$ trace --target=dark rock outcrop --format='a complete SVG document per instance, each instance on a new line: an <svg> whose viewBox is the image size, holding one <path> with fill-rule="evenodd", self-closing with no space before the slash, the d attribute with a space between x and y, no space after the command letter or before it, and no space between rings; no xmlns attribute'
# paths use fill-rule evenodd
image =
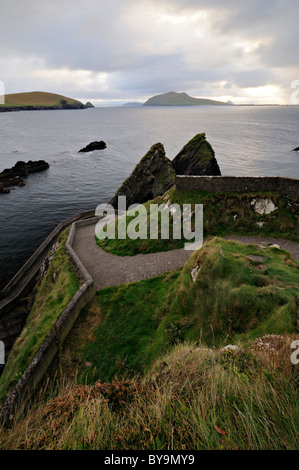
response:
<svg viewBox="0 0 299 470"><path fill-rule="evenodd" d="M213 148L206 139L205 133L198 134L185 145L172 162L172 165L177 175L212 176L220 176L221 174L215 155Z"/></svg>
<svg viewBox="0 0 299 470"><path fill-rule="evenodd" d="M87 102L85 105L86 108L94 108L94 106L91 102Z"/></svg>
<svg viewBox="0 0 299 470"><path fill-rule="evenodd" d="M105 142L103 141L96 141L92 142L85 147L80 150L79 149L79 153L84 152L90 152L96 150L102 150L106 148L107 147Z"/></svg>
<svg viewBox="0 0 299 470"><path fill-rule="evenodd" d="M32 173L43 171L49 168L49 164L43 160L37 161L28 161L27 163L22 161L18 161L12 168L3 170L0 174L0 193L10 193L10 187L15 186L24 186L25 184L23 178Z"/></svg>
<svg viewBox="0 0 299 470"><path fill-rule="evenodd" d="M131 174L118 190L110 202L115 208L117 205L117 197L124 194L127 198L127 207L134 203L143 203L156 197L162 195L175 184L175 175L186 175L219 176L221 173L212 147L206 140L205 134L198 134L190 141L184 147L175 158L172 162L166 157L164 148L162 144L158 143L154 145L135 168Z"/></svg>
<svg viewBox="0 0 299 470"><path fill-rule="evenodd" d="M130 175L118 190L113 198L110 202L114 207L117 207L118 197L122 195L126 196L127 207L134 203L143 203L156 197L164 194L170 187L174 185L175 179L175 173L172 167L171 162L165 155L165 151L163 146L161 143L157 143L151 147L151 148L138 164Z"/></svg>
<svg viewBox="0 0 299 470"><path fill-rule="evenodd" d="M294 151L299 151L299 147L298 147L294 149L292 150Z"/></svg>

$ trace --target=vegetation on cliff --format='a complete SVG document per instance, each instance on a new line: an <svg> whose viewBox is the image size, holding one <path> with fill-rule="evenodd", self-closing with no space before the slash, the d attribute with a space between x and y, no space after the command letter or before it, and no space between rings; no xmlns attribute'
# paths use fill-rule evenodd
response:
<svg viewBox="0 0 299 470"><path fill-rule="evenodd" d="M298 409L298 370L290 362L291 342L295 339L296 323L296 300L298 296L299 268L286 252L273 248L263 248L215 238L194 254L184 268L173 273L156 278L102 290L78 319L77 325L71 332L59 356L59 362L53 365L55 379L46 381L31 403L25 402L9 429L0 430L0 449L95 449L124 450L145 449L151 450L242 449L296 449L298 445L299 414ZM53 272L48 272L40 288L40 296L53 286ZM28 323L26 331L36 332L36 323ZM42 298L36 298L36 306L43 310ZM236 350L222 348L229 343L237 345Z"/></svg>
<svg viewBox="0 0 299 470"><path fill-rule="evenodd" d="M139 450L292 450L298 449L298 377L289 359L291 337L276 337L274 352L265 348L260 350L255 343L236 352L216 350L209 350L190 344L178 345L158 360L144 378L114 379L110 383L99 382L91 386L70 384L67 380L52 383L48 382L29 411L20 411L14 426L0 432L0 449ZM268 337L260 341L266 345Z"/></svg>
<svg viewBox="0 0 299 470"><path fill-rule="evenodd" d="M26 109L30 110L55 109L83 109L90 106L85 105L79 101L62 95L45 92L32 92L9 94L5 95L5 103L0 105L0 111L26 110Z"/></svg>
<svg viewBox="0 0 299 470"><path fill-rule="evenodd" d="M65 244L69 229L60 236L58 241L59 245L54 255L50 265L44 276L39 282L33 295L31 310L21 334L16 341L10 354L3 373L0 378L0 404L3 402L7 394L15 385L27 368L38 349L45 339L56 321L62 312L79 288L80 280L78 273L74 269L65 248Z"/></svg>
<svg viewBox="0 0 299 470"><path fill-rule="evenodd" d="M204 204L204 234L207 240L202 249L195 252L182 269L155 278L101 289L81 313L50 370L51 378L44 381L43 388L19 410L9 429L0 428L0 449L95 449L124 450L267 449L298 449L299 414L298 405L298 367L290 363L291 343L296 338L299 265L286 251L264 245L247 245L218 238L225 235L238 234L272 236L298 241L298 207L276 193L237 194L180 191L173 187L174 171L161 144L155 144L122 186L130 197L128 205L143 195L144 200L156 196L151 191L155 187L160 194L153 201L158 204L166 204L169 210L173 204ZM0 402L18 380L52 326L80 285L80 280L73 268L64 247L67 231L61 237L59 247L43 279L38 286L32 309L23 332L15 344L0 381ZM186 240L148 240L106 240L99 242L106 250L119 255L130 255L182 247ZM143 187L142 178L147 171L148 179L155 179L158 186ZM265 200L271 211L258 212L256 203ZM192 144L203 143L203 137L199 135ZM165 177L170 189L162 193ZM148 213L151 200L145 203ZM224 348L231 343L233 348ZM173 218L170 224L172 234Z"/></svg>
<svg viewBox="0 0 299 470"><path fill-rule="evenodd" d="M144 204L148 214L146 225L148 232L148 238L132 240L128 236L124 239L111 239L97 240L98 244L108 252L121 256L132 256L138 254L172 250L170 249L182 248L187 240L184 239L183 234L181 239L173 239L173 218L171 214L169 219L170 233L169 240L161 239L161 229L159 225L159 238L155 240L149 238L150 214L150 204L164 204L169 211L173 204L178 204L182 210L183 204L191 204L193 210L195 204L203 204L204 215L203 226L205 238L213 236L247 235L287 239L299 242L299 225L298 216L292 209L290 202L277 193L250 193L246 194L220 193L210 193L203 191L182 191L172 187L166 194ZM255 200L271 200L276 208L273 212L266 214L261 214L256 211L252 202ZM127 220L127 226L135 217L128 215ZM118 229L118 220L116 220L116 234ZM194 216L192 222L194 228Z"/></svg>
<svg viewBox="0 0 299 470"><path fill-rule="evenodd" d="M197 135L189 141L172 161L172 165L177 175L194 175L192 176L201 175L208 175L220 176L221 174L218 163L215 157L215 153L210 143L206 139L205 132Z"/></svg>
<svg viewBox="0 0 299 470"><path fill-rule="evenodd" d="M146 371L156 357L177 343L186 341L203 342L207 347L223 346L231 342L241 341L245 343L265 334L293 334L296 330L296 298L298 297L299 269L298 263L292 260L287 252L273 248L267 248L214 238L193 254L182 270L156 278L119 286L114 286L100 291L97 295L99 323L93 324L93 310L85 312L76 334L71 333L67 348L69 360L77 359L73 364L78 369L79 379L82 383L92 383L98 379L109 380L116 374L132 374ZM192 277L193 272L197 273L195 282Z"/></svg>

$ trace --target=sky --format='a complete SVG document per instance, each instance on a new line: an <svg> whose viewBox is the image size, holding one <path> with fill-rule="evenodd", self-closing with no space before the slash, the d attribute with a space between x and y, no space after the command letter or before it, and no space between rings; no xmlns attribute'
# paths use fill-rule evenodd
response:
<svg viewBox="0 0 299 470"><path fill-rule="evenodd" d="M192 96L244 104L291 103L291 83L299 79L298 23L299 13L299 0L62 0L1 0L0 13L1 20L0 37L0 80L4 85L6 93L33 91L47 91L61 94L84 101L90 101L97 106L121 104L125 102L138 101L142 102L154 95L171 91L186 92Z"/></svg>

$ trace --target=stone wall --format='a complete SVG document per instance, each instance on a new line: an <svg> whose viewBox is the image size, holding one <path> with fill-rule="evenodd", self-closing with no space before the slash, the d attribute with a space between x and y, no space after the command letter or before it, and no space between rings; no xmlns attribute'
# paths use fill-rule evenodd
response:
<svg viewBox="0 0 299 470"><path fill-rule="evenodd" d="M212 192L248 193L265 192L278 192L285 197L289 199L295 199L299 198L299 179L295 179L283 177L245 177L223 176L176 176L176 188L180 190L193 191L198 190Z"/></svg>
<svg viewBox="0 0 299 470"><path fill-rule="evenodd" d="M4 420L8 420L26 396L32 392L38 385L68 334L75 322L81 310L92 298L96 291L93 281L86 269L74 251L72 245L77 224L92 224L99 219L94 217L87 220L83 220L72 224L71 229L66 244L66 248L74 265L80 272L83 280L83 284L71 300L66 308L61 314L24 373L13 390L9 395L2 407L0 417Z"/></svg>
<svg viewBox="0 0 299 470"><path fill-rule="evenodd" d="M94 211L89 211L74 215L74 216L59 223L51 233L23 266L16 274L1 292L0 309L0 339L5 343L6 360L14 342L19 335L26 321L28 314L26 306L26 301L22 300L31 292L42 264L47 256L49 251L58 238L61 232L74 222L85 218L94 216Z"/></svg>

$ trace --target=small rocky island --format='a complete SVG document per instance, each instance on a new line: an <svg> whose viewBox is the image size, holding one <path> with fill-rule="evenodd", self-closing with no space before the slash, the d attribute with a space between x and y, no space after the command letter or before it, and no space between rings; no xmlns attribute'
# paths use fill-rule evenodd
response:
<svg viewBox="0 0 299 470"><path fill-rule="evenodd" d="M3 170L0 174L0 193L5 194L10 192L12 186L25 186L24 176L25 177L32 173L43 171L49 168L49 164L43 160L38 161L27 161L29 162L18 161L12 168Z"/></svg>
<svg viewBox="0 0 299 470"><path fill-rule="evenodd" d="M96 150L102 150L106 148L107 146L105 142L103 141L95 141L93 142L92 142L85 147L80 150L79 151L78 153L95 151Z"/></svg>
<svg viewBox="0 0 299 470"><path fill-rule="evenodd" d="M5 103L0 105L0 112L24 111L39 110L60 110L83 109L95 107L89 102L85 104L75 99L52 93L36 91L38 92L30 92L9 94L5 95Z"/></svg>

